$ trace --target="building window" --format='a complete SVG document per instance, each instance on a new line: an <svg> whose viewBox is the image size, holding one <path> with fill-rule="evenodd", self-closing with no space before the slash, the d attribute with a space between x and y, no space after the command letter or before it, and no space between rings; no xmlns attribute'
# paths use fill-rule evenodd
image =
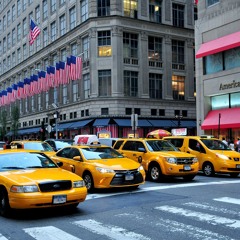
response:
<svg viewBox="0 0 240 240"><path fill-rule="evenodd" d="M165 116L165 109L159 109L159 116Z"/></svg>
<svg viewBox="0 0 240 240"><path fill-rule="evenodd" d="M109 113L109 109L107 108L101 108L101 115L108 115Z"/></svg>
<svg viewBox="0 0 240 240"><path fill-rule="evenodd" d="M17 50L17 58L19 64L22 60L21 51L21 50L19 47Z"/></svg>
<svg viewBox="0 0 240 240"><path fill-rule="evenodd" d="M138 93L138 72L130 71L124 71L124 94L125 96L129 96L136 97Z"/></svg>
<svg viewBox="0 0 240 240"><path fill-rule="evenodd" d="M23 11L25 11L27 7L27 0L23 0Z"/></svg>
<svg viewBox="0 0 240 240"><path fill-rule="evenodd" d="M76 56L78 55L78 53L77 49L78 51L77 47L77 43L73 43L72 45L71 43L71 55Z"/></svg>
<svg viewBox="0 0 240 240"><path fill-rule="evenodd" d="M141 109L139 108L134 108L134 114L141 115Z"/></svg>
<svg viewBox="0 0 240 240"><path fill-rule="evenodd" d="M59 5L61 6L65 4L65 0L59 0Z"/></svg>
<svg viewBox="0 0 240 240"><path fill-rule="evenodd" d="M76 25L76 11L75 6L69 10L69 16L70 20L69 18L70 25L70 29L73 29Z"/></svg>
<svg viewBox="0 0 240 240"><path fill-rule="evenodd" d="M23 20L23 36L26 36L28 32L27 23L27 21L25 17Z"/></svg>
<svg viewBox="0 0 240 240"><path fill-rule="evenodd" d="M81 8L81 21L83 22L87 20L88 18L88 0L83 0L80 2Z"/></svg>
<svg viewBox="0 0 240 240"><path fill-rule="evenodd" d="M23 58L24 60L27 59L27 46L25 43L23 46Z"/></svg>
<svg viewBox="0 0 240 240"><path fill-rule="evenodd" d="M72 101L75 102L77 101L79 89L78 91L78 81L72 81Z"/></svg>
<svg viewBox="0 0 240 240"><path fill-rule="evenodd" d="M110 0L98 0L98 7L97 5L98 9L98 16L109 16L110 14Z"/></svg>
<svg viewBox="0 0 240 240"><path fill-rule="evenodd" d="M62 88L63 100L62 99L64 105L65 104L67 103L67 86L65 83Z"/></svg>
<svg viewBox="0 0 240 240"><path fill-rule="evenodd" d="M66 32L66 18L65 14L61 16L60 19L60 36L64 35Z"/></svg>
<svg viewBox="0 0 240 240"><path fill-rule="evenodd" d="M13 28L12 33L12 45L14 46L16 43L16 30L17 29Z"/></svg>
<svg viewBox="0 0 240 240"><path fill-rule="evenodd" d="M84 117L84 110L81 110L81 117Z"/></svg>
<svg viewBox="0 0 240 240"><path fill-rule="evenodd" d="M51 0L50 10L52 14L53 13L56 11L56 0Z"/></svg>
<svg viewBox="0 0 240 240"><path fill-rule="evenodd" d="M71 111L70 115L70 119L74 118L73 117L73 113Z"/></svg>
<svg viewBox="0 0 240 240"><path fill-rule="evenodd" d="M84 99L88 99L90 96L90 74L88 73L89 74L84 74L83 76L84 90Z"/></svg>
<svg viewBox="0 0 240 240"><path fill-rule="evenodd" d="M19 17L21 13L22 9L21 8L21 0L18 0L17 3L17 16Z"/></svg>
<svg viewBox="0 0 240 240"><path fill-rule="evenodd" d="M16 55L14 51L12 54L12 65L15 66L16 64Z"/></svg>
<svg viewBox="0 0 240 240"><path fill-rule="evenodd" d="M151 109L151 116L156 116L157 114L157 109Z"/></svg>
<svg viewBox="0 0 240 240"><path fill-rule="evenodd" d="M186 110L182 110L182 115L183 117L187 117L188 115L188 111Z"/></svg>
<svg viewBox="0 0 240 240"><path fill-rule="evenodd" d="M40 8L38 5L35 9L35 17L36 15L35 19L37 24L40 24Z"/></svg>
<svg viewBox="0 0 240 240"><path fill-rule="evenodd" d="M172 8L172 12L173 26L178 27L184 27L184 6L182 5L173 3Z"/></svg>
<svg viewBox="0 0 240 240"><path fill-rule="evenodd" d="M98 73L99 92L99 96L111 96L111 70L99 70Z"/></svg>
<svg viewBox="0 0 240 240"><path fill-rule="evenodd" d="M154 22L161 23L161 12L162 8L161 5L161 1L159 0L150 0L149 3L149 17L150 21Z"/></svg>
<svg viewBox="0 0 240 240"><path fill-rule="evenodd" d="M131 115L132 113L132 108L126 108L125 111L125 115Z"/></svg>
<svg viewBox="0 0 240 240"><path fill-rule="evenodd" d="M7 23L6 22L6 16L4 14L3 19L3 30L6 30Z"/></svg>
<svg viewBox="0 0 240 240"><path fill-rule="evenodd" d="M9 26L11 23L11 18L10 9L7 13L7 25Z"/></svg>
<svg viewBox="0 0 240 240"><path fill-rule="evenodd" d="M7 36L7 46L9 50L11 47L11 37L10 32Z"/></svg>
<svg viewBox="0 0 240 240"><path fill-rule="evenodd" d="M157 99L162 99L162 76L161 74L149 73L149 92L150 98Z"/></svg>
<svg viewBox="0 0 240 240"><path fill-rule="evenodd" d="M12 7L12 22L14 22L16 18L16 8L15 3Z"/></svg>
<svg viewBox="0 0 240 240"><path fill-rule="evenodd" d="M198 20L198 12L197 7L194 7L194 21Z"/></svg>
<svg viewBox="0 0 240 240"><path fill-rule="evenodd" d="M21 33L21 24L18 24L17 27L17 40L20 41L21 39L22 34Z"/></svg>
<svg viewBox="0 0 240 240"><path fill-rule="evenodd" d="M102 57L111 56L112 51L111 42L111 32L109 31L101 31L99 32L98 33L98 56Z"/></svg>
<svg viewBox="0 0 240 240"><path fill-rule="evenodd" d="M52 24L51 22L51 39L52 41L56 39L56 23L55 20Z"/></svg>
<svg viewBox="0 0 240 240"><path fill-rule="evenodd" d="M125 0L124 3L124 16L133 18L137 18L138 10L137 11L138 7L138 1L136 0Z"/></svg>
<svg viewBox="0 0 240 240"><path fill-rule="evenodd" d="M207 0L207 6L210 6L214 4L219 3L219 0Z"/></svg>
<svg viewBox="0 0 240 240"><path fill-rule="evenodd" d="M82 39L82 43L83 49L82 50L83 56L83 60L87 60L89 57L89 37L85 37Z"/></svg>
<svg viewBox="0 0 240 240"><path fill-rule="evenodd" d="M184 45L185 45L184 41L172 40L172 61L173 69L184 70L184 57L185 59L184 50Z"/></svg>
<svg viewBox="0 0 240 240"><path fill-rule="evenodd" d="M148 57L149 61L162 61L162 39L157 37L153 37L149 36L148 39Z"/></svg>
<svg viewBox="0 0 240 240"><path fill-rule="evenodd" d="M47 0L43 0L43 6L42 4L43 8L43 20L47 19L48 15L48 7Z"/></svg>
<svg viewBox="0 0 240 240"><path fill-rule="evenodd" d="M183 76L179 76L173 75L172 78L172 83L173 99L176 100L184 100L185 90L185 77Z"/></svg>
<svg viewBox="0 0 240 240"><path fill-rule="evenodd" d="M133 34L124 32L123 35L123 49L124 63L132 63L131 59L138 59L138 36L137 34Z"/></svg>
<svg viewBox="0 0 240 240"><path fill-rule="evenodd" d="M43 45L44 47L47 46L48 42L48 35L47 28L44 28L43 31Z"/></svg>
<svg viewBox="0 0 240 240"><path fill-rule="evenodd" d="M62 61L66 61L67 56L67 52L65 47L64 49L61 49L60 54L60 60Z"/></svg>
<svg viewBox="0 0 240 240"><path fill-rule="evenodd" d="M89 116L89 109L86 109L85 112L85 116Z"/></svg>

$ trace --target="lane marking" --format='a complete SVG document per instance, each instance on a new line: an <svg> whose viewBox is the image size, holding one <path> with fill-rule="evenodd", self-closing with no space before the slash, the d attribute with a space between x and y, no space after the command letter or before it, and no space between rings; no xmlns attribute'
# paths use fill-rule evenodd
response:
<svg viewBox="0 0 240 240"><path fill-rule="evenodd" d="M0 232L0 240L9 240L5 237L4 237Z"/></svg>
<svg viewBox="0 0 240 240"><path fill-rule="evenodd" d="M45 227L41 227L27 228L23 229L24 231L32 237L37 240L82 240L70 234L65 232L58 228L51 226L47 226Z"/></svg>
<svg viewBox="0 0 240 240"><path fill-rule="evenodd" d="M196 183L188 183L179 185L179 184L163 186L158 186L142 188L139 188L139 190L137 190L129 192L122 192L107 194L88 194L86 198L86 200L90 200L99 198L112 197L110 196L122 195L132 193L130 194L137 193L152 191L161 190L179 188L183 188L200 186L215 185L234 184L240 183L240 180L235 180L233 181L222 181L214 182Z"/></svg>
<svg viewBox="0 0 240 240"><path fill-rule="evenodd" d="M233 198L227 197L224 197L220 198L216 198L212 200L223 202L229 203L236 204L240 205L240 199Z"/></svg>
<svg viewBox="0 0 240 240"><path fill-rule="evenodd" d="M184 208L179 208L166 205L165 206L157 207L155 209L176 214L187 217L190 217L194 219L195 220L199 220L203 222L206 222L210 224L215 225L219 224L230 227L235 229L240 228L240 220L232 219L227 218L209 214L187 210L183 209Z"/></svg>
<svg viewBox="0 0 240 240"><path fill-rule="evenodd" d="M96 233L100 235L109 237L110 239L119 240L150 240L150 238L148 238L142 235L143 234L138 234L127 230L120 227L109 225L104 225L101 223L91 219L87 220L76 221L72 223L80 227L82 227L94 233Z"/></svg>

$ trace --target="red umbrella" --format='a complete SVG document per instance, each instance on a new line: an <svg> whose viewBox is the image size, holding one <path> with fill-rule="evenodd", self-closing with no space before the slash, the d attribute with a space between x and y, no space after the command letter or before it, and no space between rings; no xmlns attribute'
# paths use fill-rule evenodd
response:
<svg viewBox="0 0 240 240"><path fill-rule="evenodd" d="M152 131L147 134L147 138L161 138L166 136L170 136L172 134L168 131L163 129L159 129Z"/></svg>

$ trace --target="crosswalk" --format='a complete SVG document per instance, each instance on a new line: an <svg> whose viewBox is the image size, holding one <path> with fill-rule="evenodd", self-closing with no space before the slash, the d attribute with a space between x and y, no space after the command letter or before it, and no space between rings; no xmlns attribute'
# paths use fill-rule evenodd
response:
<svg viewBox="0 0 240 240"><path fill-rule="evenodd" d="M114 223L104 222L99 219L86 218L70 220L69 224L78 230L70 232L60 226L41 226L23 228L22 231L27 236L20 239L53 240L77 240L92 239L85 236L87 235L77 234L75 232L88 232L93 236L93 239L134 240L173 239L184 239L185 235L189 239L203 240L202 239L212 240L216 239L221 240L235 240L239 239L240 231L240 212L236 210L240 203L240 199L225 197L211 199L213 200L209 202L186 202L178 204L174 206L170 204L162 204L153 208L154 214L143 212L139 210L123 211L114 215ZM160 237L152 233L159 230L164 237ZM0 240L10 239L0 233ZM126 222L134 222L133 226L139 226L133 228L132 225L127 225ZM236 235L227 235L230 231L235 231ZM217 229L223 229L220 233ZM221 204L220 208L217 203Z"/></svg>

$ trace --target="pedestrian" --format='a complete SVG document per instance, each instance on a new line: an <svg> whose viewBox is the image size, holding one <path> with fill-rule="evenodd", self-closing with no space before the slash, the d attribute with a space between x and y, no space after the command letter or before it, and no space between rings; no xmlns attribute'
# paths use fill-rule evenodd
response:
<svg viewBox="0 0 240 240"><path fill-rule="evenodd" d="M234 147L234 141L232 139L229 143L229 147L231 150L235 150Z"/></svg>
<svg viewBox="0 0 240 240"><path fill-rule="evenodd" d="M236 143L236 149L234 149L238 152L240 152L240 139L239 137Z"/></svg>
<svg viewBox="0 0 240 240"><path fill-rule="evenodd" d="M222 139L222 142L226 144L228 147L228 142L226 140L224 136Z"/></svg>

